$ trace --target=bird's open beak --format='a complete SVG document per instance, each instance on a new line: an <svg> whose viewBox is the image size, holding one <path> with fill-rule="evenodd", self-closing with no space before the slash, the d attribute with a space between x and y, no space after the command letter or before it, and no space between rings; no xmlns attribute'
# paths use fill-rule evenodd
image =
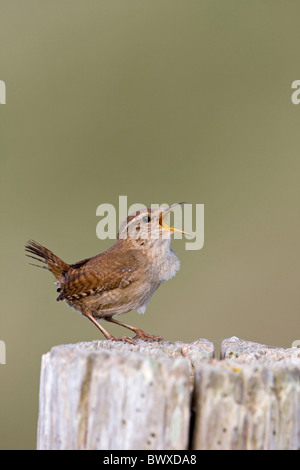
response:
<svg viewBox="0 0 300 470"><path fill-rule="evenodd" d="M159 223L161 227L162 228L169 231L170 232L176 232L191 236L190 234L179 229L177 229L173 227L169 227L165 222L165 218L169 212L173 210L176 206L181 205L186 203L184 202L180 202L182 203L176 203L172 205L161 213L159 220Z"/></svg>

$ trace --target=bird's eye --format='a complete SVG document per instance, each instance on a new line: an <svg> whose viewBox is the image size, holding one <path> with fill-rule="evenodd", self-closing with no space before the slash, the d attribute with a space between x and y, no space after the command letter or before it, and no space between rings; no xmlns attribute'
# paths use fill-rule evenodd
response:
<svg viewBox="0 0 300 470"><path fill-rule="evenodd" d="M143 222L148 223L152 220L151 219L149 215L145 216L142 218Z"/></svg>

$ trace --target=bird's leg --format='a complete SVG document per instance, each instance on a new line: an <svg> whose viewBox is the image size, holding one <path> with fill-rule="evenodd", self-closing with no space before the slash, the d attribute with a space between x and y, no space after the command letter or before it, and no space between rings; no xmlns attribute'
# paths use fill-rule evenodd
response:
<svg viewBox="0 0 300 470"><path fill-rule="evenodd" d="M124 327L134 332L135 332L136 336L133 337L132 340L141 339L145 341L162 341L163 339L162 337L154 335L150 335L140 329L124 323L114 319L113 317L107 317L106 320L108 321Z"/></svg>
<svg viewBox="0 0 300 470"><path fill-rule="evenodd" d="M117 337L113 336L105 330L93 316L92 314L85 310L84 315L100 330L107 340L118 341L123 341L127 342L131 344L134 344L134 342L131 338L127 336L121 337Z"/></svg>

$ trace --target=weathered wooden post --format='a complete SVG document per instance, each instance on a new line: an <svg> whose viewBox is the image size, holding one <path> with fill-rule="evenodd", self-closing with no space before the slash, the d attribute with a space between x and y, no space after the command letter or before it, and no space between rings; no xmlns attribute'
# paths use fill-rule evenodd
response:
<svg viewBox="0 0 300 470"><path fill-rule="evenodd" d="M103 449L108 450L141 449L146 450L209 449L300 449L300 348L281 349L244 341L234 337L223 341L221 349L221 360L214 359L214 348L212 343L206 340L199 340L189 344L178 342L148 343L141 341L135 345L105 341L99 341L54 347L42 360L37 448L42 449Z"/></svg>
<svg viewBox="0 0 300 470"><path fill-rule="evenodd" d="M223 341L221 348L221 361L214 361L209 364L197 365L195 373L195 403L196 415L192 446L196 449L300 449L300 349L294 348L287 349L277 348L246 341L234 337Z"/></svg>
<svg viewBox="0 0 300 470"><path fill-rule="evenodd" d="M189 444L190 406L194 366L203 360L208 361L213 355L213 344L204 340L200 340L190 344L178 343L148 343L141 341L136 345L118 342L100 341L55 347L47 354L43 356L40 389L40 406L37 449L104 449L108 450L125 449L187 449Z"/></svg>

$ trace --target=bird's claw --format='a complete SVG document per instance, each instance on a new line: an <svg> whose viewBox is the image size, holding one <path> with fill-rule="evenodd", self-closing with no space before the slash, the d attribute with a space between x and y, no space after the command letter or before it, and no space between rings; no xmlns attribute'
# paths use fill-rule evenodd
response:
<svg viewBox="0 0 300 470"><path fill-rule="evenodd" d="M130 338L129 336L125 336L119 337L111 336L107 338L108 340L115 341L121 341L126 342L131 344L135 344L134 338Z"/></svg>
<svg viewBox="0 0 300 470"><path fill-rule="evenodd" d="M150 342L153 341L161 341L164 339L160 336L156 335L152 335L148 334L141 330L138 330L137 333L132 339L135 341L139 339Z"/></svg>

